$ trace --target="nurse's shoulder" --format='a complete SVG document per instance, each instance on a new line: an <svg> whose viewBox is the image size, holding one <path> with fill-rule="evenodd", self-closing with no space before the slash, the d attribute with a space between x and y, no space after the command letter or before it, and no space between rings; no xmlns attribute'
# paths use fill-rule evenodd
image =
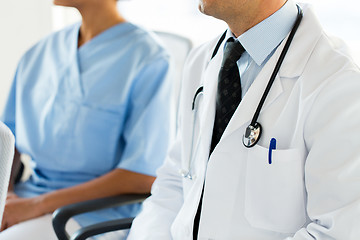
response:
<svg viewBox="0 0 360 240"><path fill-rule="evenodd" d="M50 60L46 57L49 53L53 56L57 56L58 60L62 59L61 57L65 54L69 54L69 49L73 48L76 49L77 41L79 30L81 23L79 22L68 26L60 30L51 33L44 37L28 49L23 55L19 62L18 70L25 66L27 66L32 63L40 62ZM67 58L63 60L68 60Z"/></svg>
<svg viewBox="0 0 360 240"><path fill-rule="evenodd" d="M141 56L141 62L150 62L160 58L168 59L169 55L164 44L160 38L153 32L143 27L127 22L128 28L131 28L131 31L127 34L126 38L133 41L128 41L128 47L132 49L133 53Z"/></svg>

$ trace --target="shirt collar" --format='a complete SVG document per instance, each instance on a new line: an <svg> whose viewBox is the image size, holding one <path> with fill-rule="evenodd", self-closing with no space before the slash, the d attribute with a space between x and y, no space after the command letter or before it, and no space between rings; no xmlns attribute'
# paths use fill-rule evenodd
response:
<svg viewBox="0 0 360 240"><path fill-rule="evenodd" d="M288 0L281 8L269 17L253 27L238 37L238 39L242 45L253 60L260 66L286 37L288 35L292 28L297 16L297 6L292 0ZM230 37L234 37L229 28L225 39L229 39Z"/></svg>

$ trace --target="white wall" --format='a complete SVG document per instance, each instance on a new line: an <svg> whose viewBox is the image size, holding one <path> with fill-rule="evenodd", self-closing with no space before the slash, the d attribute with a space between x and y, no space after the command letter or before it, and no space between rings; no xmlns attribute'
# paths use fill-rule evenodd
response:
<svg viewBox="0 0 360 240"><path fill-rule="evenodd" d="M48 34L52 31L52 14L51 10L52 2L49 0L1 0L0 3L0 114L2 113L8 94L8 93L17 64L22 55L27 49L41 38Z"/></svg>
<svg viewBox="0 0 360 240"><path fill-rule="evenodd" d="M59 7L52 7L52 0L0 0L0 112L2 112L16 66L19 59L24 52L28 48L39 39L49 33L53 30L57 30L71 23L80 19L78 14L74 9ZM182 34L192 39L196 45L214 37L226 29L226 25L222 21L200 14L197 8L197 0L135 0L131 1L119 1L119 10L131 21L144 26L150 29L167 31ZM334 0L301 0L314 4L321 21L329 32L339 36L345 40L350 46L352 50L356 61L360 64L360 31L357 31L360 20L359 8L360 4L358 0L346 0L342 1Z"/></svg>
<svg viewBox="0 0 360 240"><path fill-rule="evenodd" d="M192 40L195 46L214 38L226 30L227 26L224 22L209 16L202 14L198 9L198 4L199 0L135 0L131 1L119 1L118 6L121 13L130 21L146 27L149 29L177 33L185 36Z"/></svg>
<svg viewBox="0 0 360 240"><path fill-rule="evenodd" d="M360 4L359 0L341 0L343 1L335 0L302 0L302 2L307 2L311 3L314 7L323 26L329 35L333 35L338 37L344 40L348 45L356 62L360 67L360 31L359 27L360 19Z"/></svg>
<svg viewBox="0 0 360 240"><path fill-rule="evenodd" d="M197 10L198 0L133 0L131 1L119 1L119 9L129 20L152 29L168 31L181 34L191 38L196 45L212 38L225 30L226 26L223 22L211 17L205 16ZM360 31L359 27L360 19L360 0L295 0L295 2L306 2L312 4L321 22L325 29L330 35L334 35L343 39L349 46L356 62L360 65Z"/></svg>
<svg viewBox="0 0 360 240"><path fill-rule="evenodd" d="M227 27L224 22L200 13L197 6L198 4L198 0L132 0L120 0L118 3L118 8L122 15L129 21L135 23L148 29L176 33L187 37L193 41L194 45L200 44L222 33ZM53 7L53 25L55 30L61 29L65 26L81 20L81 19L77 11L71 8L57 7Z"/></svg>

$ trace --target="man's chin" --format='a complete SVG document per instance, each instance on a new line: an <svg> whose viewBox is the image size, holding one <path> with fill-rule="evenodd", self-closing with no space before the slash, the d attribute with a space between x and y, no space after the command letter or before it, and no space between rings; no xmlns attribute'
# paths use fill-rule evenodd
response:
<svg viewBox="0 0 360 240"><path fill-rule="evenodd" d="M204 14L210 16L206 11L206 10L202 2L200 2L198 6L199 11Z"/></svg>

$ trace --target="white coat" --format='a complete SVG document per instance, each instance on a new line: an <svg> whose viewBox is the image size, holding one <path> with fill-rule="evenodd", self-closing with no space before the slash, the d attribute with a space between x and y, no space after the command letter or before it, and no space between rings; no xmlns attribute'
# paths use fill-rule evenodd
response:
<svg viewBox="0 0 360 240"><path fill-rule="evenodd" d="M205 184L198 239L238 240L304 240L317 239L360 240L360 72L345 52L343 43L326 35L311 9L303 5L304 17L263 107L258 122L264 127L261 139L254 148L243 147L242 139L245 129L249 124L284 45L284 41L261 71L242 100L210 158L209 153L214 119L217 78L223 54L223 44L215 57L210 60L218 38L194 50L189 57L185 68L180 108L180 128L177 141L173 146L165 163L158 173L158 177L152 189L152 196L145 202L143 211L134 222L129 239L192 240L193 224L203 186ZM188 169L193 131L195 149L193 156L192 174L197 176L192 180L180 176L179 169ZM203 95L197 101L198 115L195 127L193 121L192 103L197 87L204 85ZM272 164L268 163L269 142L271 138L277 138L277 149L272 152Z"/></svg>
<svg viewBox="0 0 360 240"><path fill-rule="evenodd" d="M1 225L6 199L10 176L13 157L14 157L15 141L13 134L10 130L4 123L0 121L0 225Z"/></svg>

